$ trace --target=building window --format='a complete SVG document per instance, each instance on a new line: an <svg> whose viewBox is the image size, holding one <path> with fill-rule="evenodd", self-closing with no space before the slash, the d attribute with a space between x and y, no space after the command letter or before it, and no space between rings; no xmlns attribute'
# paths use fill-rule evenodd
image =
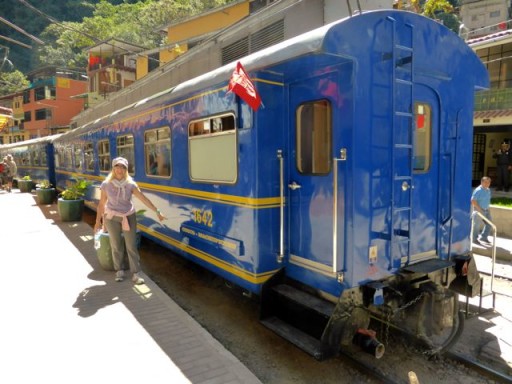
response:
<svg viewBox="0 0 512 384"><path fill-rule="evenodd" d="M31 120L31 111L28 111L24 112L24 122L30 122Z"/></svg>
<svg viewBox="0 0 512 384"><path fill-rule="evenodd" d="M155 53L148 55L148 72L150 72L159 67L160 64L159 59L159 53Z"/></svg>
<svg viewBox="0 0 512 384"><path fill-rule="evenodd" d="M296 119L297 123L296 128L296 167L300 173L312 175L325 174L329 173L331 169L332 148L331 137L331 104L326 100L319 100L300 105L296 112Z"/></svg>
<svg viewBox="0 0 512 384"><path fill-rule="evenodd" d="M134 153L134 140L133 135L125 135L117 137L117 156L126 158L128 161L128 170L129 174L135 174Z"/></svg>
<svg viewBox="0 0 512 384"><path fill-rule="evenodd" d="M431 133L432 129L431 116L432 115L431 106L425 103L415 103L415 115L414 150L413 157L414 171L425 172L429 170L431 162Z"/></svg>
<svg viewBox="0 0 512 384"><path fill-rule="evenodd" d="M189 171L191 180L201 182L206 182L230 184L235 183L237 179L238 164L237 139L234 114L226 114L228 115L217 116L191 121L188 127L189 137L188 141L189 145Z"/></svg>
<svg viewBox="0 0 512 384"><path fill-rule="evenodd" d="M43 87L39 87L34 89L34 97L36 101L40 100L51 99L55 99L56 97L56 90L54 86L45 86Z"/></svg>
<svg viewBox="0 0 512 384"><path fill-rule="evenodd" d="M512 66L508 58L512 56L512 43L507 43L505 44L499 45L487 48L480 49L476 51L477 54L485 65L489 74L491 88L508 88L512 87Z"/></svg>
<svg viewBox="0 0 512 384"><path fill-rule="evenodd" d="M145 169L146 175L153 176L170 177L171 173L171 142L170 127L164 127L162 128L154 129L146 131L144 135L145 163Z"/></svg>
<svg viewBox="0 0 512 384"><path fill-rule="evenodd" d="M37 109L39 110L35 110L35 120L42 120L51 119L52 116L51 109Z"/></svg>
<svg viewBox="0 0 512 384"><path fill-rule="evenodd" d="M27 90L23 91L23 103L25 104L30 103L30 90Z"/></svg>

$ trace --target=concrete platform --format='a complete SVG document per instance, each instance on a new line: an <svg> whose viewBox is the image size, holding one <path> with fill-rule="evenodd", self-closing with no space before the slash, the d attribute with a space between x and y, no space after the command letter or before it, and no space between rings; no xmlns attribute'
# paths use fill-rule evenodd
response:
<svg viewBox="0 0 512 384"><path fill-rule="evenodd" d="M512 239L501 237L496 237L496 244L495 242L496 250L496 259L503 261L512 261ZM474 243L472 246L473 253L480 255L491 257L492 255L493 244L484 244L486 243L478 244ZM509 219L512 219L512 210L511 215ZM492 241L491 237L488 238Z"/></svg>
<svg viewBox="0 0 512 384"><path fill-rule="evenodd" d="M483 278L483 285L485 294L480 303L480 297L469 298L470 313L465 322L464 331L459 341L452 349L475 360L483 362L504 375L511 376L508 382L512 382L512 343L512 334L510 330L512 326L512 261L499 257L494 267L494 281L492 285L492 289L495 293L494 298L491 293L492 260L488 253L479 248L474 250L474 256L477 267ZM512 245L512 240L499 238L495 241L501 252L508 251ZM465 305L466 297L460 296L461 306ZM487 253L482 255L478 253Z"/></svg>
<svg viewBox="0 0 512 384"><path fill-rule="evenodd" d="M233 384L260 383L259 379L165 294L146 275L146 285L134 286L129 279L117 284L112 272L102 270L97 260L91 227L84 222L62 223L58 215L56 205L38 206L34 195L14 190L14 194L0 191L1 285L0 346L2 353L0 382L14 384L42 382L59 383L184 383Z"/></svg>

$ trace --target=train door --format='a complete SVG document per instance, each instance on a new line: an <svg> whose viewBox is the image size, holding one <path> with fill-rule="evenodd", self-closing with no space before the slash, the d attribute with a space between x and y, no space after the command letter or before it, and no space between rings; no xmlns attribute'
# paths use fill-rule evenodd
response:
<svg viewBox="0 0 512 384"><path fill-rule="evenodd" d="M333 185L334 175L333 170L338 164L333 158L333 137L336 130L334 101L339 94L337 72L331 72L303 80L290 84L289 93L290 106L289 115L290 126L289 145L291 150L288 165L288 178L286 182L288 189L288 218L290 263L298 268L288 270L291 276L301 281L305 269L332 276L335 271L341 269L341 263L337 261L334 250L339 247L342 241L337 237L343 230L333 221L334 197L339 187Z"/></svg>
<svg viewBox="0 0 512 384"><path fill-rule="evenodd" d="M413 104L413 114L415 122L412 127L413 149L411 199L410 248L410 259L402 255L402 265L408 262L413 262L437 256L436 248L438 231L439 205L440 192L439 145L439 112L440 104L437 94L431 89L425 86L416 84L414 88L415 100ZM450 188L450 185L443 185L442 188ZM444 174L450 174L450 170L445 170ZM401 189L402 193L406 194L405 190Z"/></svg>

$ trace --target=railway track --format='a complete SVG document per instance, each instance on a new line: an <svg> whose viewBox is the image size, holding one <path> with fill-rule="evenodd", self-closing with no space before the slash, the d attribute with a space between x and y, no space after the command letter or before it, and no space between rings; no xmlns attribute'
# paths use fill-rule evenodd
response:
<svg viewBox="0 0 512 384"><path fill-rule="evenodd" d="M478 361L458 353L448 351L443 355L447 358L458 362L463 364L468 367L493 380L497 382L504 383L512 383L512 376L508 375L490 367Z"/></svg>

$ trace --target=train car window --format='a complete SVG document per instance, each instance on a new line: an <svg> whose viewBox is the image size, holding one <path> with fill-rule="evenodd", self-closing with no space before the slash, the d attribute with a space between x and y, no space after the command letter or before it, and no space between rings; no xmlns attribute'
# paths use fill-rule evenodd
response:
<svg viewBox="0 0 512 384"><path fill-rule="evenodd" d="M40 165L42 166L46 166L48 164L47 159L47 154L46 149L42 149L39 154L40 154Z"/></svg>
<svg viewBox="0 0 512 384"><path fill-rule="evenodd" d="M191 180L195 181L219 183L231 184L236 182L238 171L238 161L237 138L235 127L235 118L233 114L211 117L190 122L188 127L189 137L189 172Z"/></svg>
<svg viewBox="0 0 512 384"><path fill-rule="evenodd" d="M20 155L20 161L17 163L25 166L29 166L30 164L30 153L27 151L23 151Z"/></svg>
<svg viewBox="0 0 512 384"><path fill-rule="evenodd" d="M146 131L144 135L145 167L145 171L147 176L170 177L171 173L171 136L169 127L164 127L162 128L154 129Z"/></svg>
<svg viewBox="0 0 512 384"><path fill-rule="evenodd" d="M134 139L133 135L125 135L117 137L117 156L125 157L128 161L129 166L128 167L128 172L133 175L135 173L135 169L134 158L135 160L134 151Z"/></svg>
<svg viewBox="0 0 512 384"><path fill-rule="evenodd" d="M93 144L91 143L86 143L84 146L84 154L85 166L87 171L94 171L94 155Z"/></svg>
<svg viewBox="0 0 512 384"><path fill-rule="evenodd" d="M63 167L64 161L64 148L61 146L56 146L54 155L55 167L60 168L58 167Z"/></svg>
<svg viewBox="0 0 512 384"><path fill-rule="evenodd" d="M331 168L332 151L331 132L331 106L328 100L316 100L318 101L308 102L299 106L296 112L296 119L297 123L296 130L296 151L297 155L296 160L296 165L299 172L305 174L326 174L330 172Z"/></svg>
<svg viewBox="0 0 512 384"><path fill-rule="evenodd" d="M74 167L77 171L81 171L83 168L83 151L81 145L74 145Z"/></svg>
<svg viewBox="0 0 512 384"><path fill-rule="evenodd" d="M431 112L432 114L431 106L425 103L415 103L415 122L414 145L414 171L420 172L424 172L429 170L431 162L431 132L432 128L431 119Z"/></svg>
<svg viewBox="0 0 512 384"><path fill-rule="evenodd" d="M67 145L66 147L65 145L64 156L64 160L63 167L68 168L72 168L73 162L72 163L73 153L73 149L72 145Z"/></svg>
<svg viewBox="0 0 512 384"><path fill-rule="evenodd" d="M31 155L32 165L34 166L38 166L40 165L39 158L39 154L41 150L41 148L37 148L37 147L31 151Z"/></svg>
<svg viewBox="0 0 512 384"><path fill-rule="evenodd" d="M110 147L109 142L108 140L102 140L98 142L98 151L99 165L100 171L110 171L111 167Z"/></svg>

